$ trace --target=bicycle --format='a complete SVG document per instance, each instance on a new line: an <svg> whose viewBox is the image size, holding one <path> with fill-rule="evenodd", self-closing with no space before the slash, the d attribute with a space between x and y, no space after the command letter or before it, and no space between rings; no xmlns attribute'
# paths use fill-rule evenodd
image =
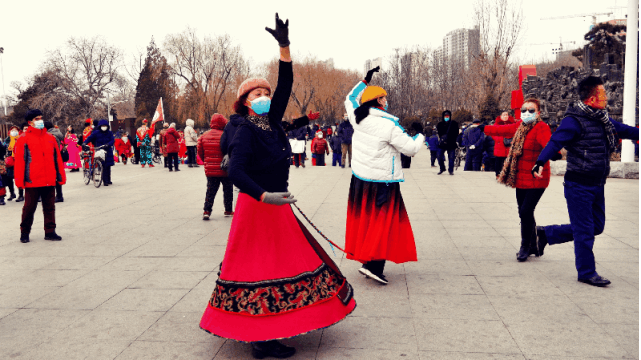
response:
<svg viewBox="0 0 641 360"><path fill-rule="evenodd" d="M460 165L462 160L465 160L466 153L467 149L464 147L458 147L455 149L455 153L454 166L456 171Z"/></svg>
<svg viewBox="0 0 641 360"><path fill-rule="evenodd" d="M153 147L153 152L152 161L157 164L160 164L161 162L161 155L159 146L155 145Z"/></svg>
<svg viewBox="0 0 641 360"><path fill-rule="evenodd" d="M89 147L83 144L83 150L82 154L83 162L83 180L86 186L93 180L94 185L97 189L102 185L102 181L103 163L106 157L106 151L103 149L108 145L103 145L99 147L95 148L95 152L92 159L92 154Z"/></svg>

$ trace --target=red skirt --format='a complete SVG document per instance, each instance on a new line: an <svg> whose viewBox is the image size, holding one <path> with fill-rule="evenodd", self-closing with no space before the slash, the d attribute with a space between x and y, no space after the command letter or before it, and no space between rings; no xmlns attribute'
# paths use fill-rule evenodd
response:
<svg viewBox="0 0 641 360"><path fill-rule="evenodd" d="M346 229L346 240L345 247L347 258L364 263L374 260L388 260L398 264L410 261L418 261L413 233L400 191L400 183L381 183L364 181L352 176L349 193Z"/></svg>
<svg viewBox="0 0 641 360"><path fill-rule="evenodd" d="M246 342L263 341L292 337L335 324L352 312L356 305L351 287L335 264L295 216L290 206L274 206L257 201L244 193L239 193L220 275L200 323L201 328L217 336Z"/></svg>

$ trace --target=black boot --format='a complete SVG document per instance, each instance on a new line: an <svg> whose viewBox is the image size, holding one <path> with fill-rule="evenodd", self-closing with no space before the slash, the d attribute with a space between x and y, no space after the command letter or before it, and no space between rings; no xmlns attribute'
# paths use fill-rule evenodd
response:
<svg viewBox="0 0 641 360"><path fill-rule="evenodd" d="M295 348L286 346L277 341L273 340L272 341L262 342L252 342L252 354L254 358L258 359L262 359L266 357L283 358L287 358L293 356L297 350Z"/></svg>
<svg viewBox="0 0 641 360"><path fill-rule="evenodd" d="M4 201L5 197L3 196L1 197L0 198L0 205L5 205L5 199Z"/></svg>
<svg viewBox="0 0 641 360"><path fill-rule="evenodd" d="M539 252L539 256L543 256L545 246L548 244L546 234L543 226L537 226L536 229L538 248Z"/></svg>
<svg viewBox="0 0 641 360"><path fill-rule="evenodd" d="M518 262L522 262L526 261L530 254L530 251L529 246L523 246L523 244L520 248L519 252L516 254Z"/></svg>
<svg viewBox="0 0 641 360"><path fill-rule="evenodd" d="M10 197L6 200L10 201L16 198L15 192L13 191L11 191L11 193Z"/></svg>
<svg viewBox="0 0 641 360"><path fill-rule="evenodd" d="M20 202L24 201L24 199L23 195L19 194L18 198L14 201L16 202Z"/></svg>
<svg viewBox="0 0 641 360"><path fill-rule="evenodd" d="M21 233L20 239L21 243L28 243L30 241L29 238L29 233Z"/></svg>
<svg viewBox="0 0 641 360"><path fill-rule="evenodd" d="M62 237L61 237L54 231L50 233L46 233L44 239L47 240L58 241L62 240Z"/></svg>

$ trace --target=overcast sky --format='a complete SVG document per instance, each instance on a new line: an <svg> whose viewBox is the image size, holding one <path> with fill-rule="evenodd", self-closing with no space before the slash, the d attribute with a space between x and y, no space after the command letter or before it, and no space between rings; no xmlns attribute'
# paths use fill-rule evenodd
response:
<svg viewBox="0 0 641 360"><path fill-rule="evenodd" d="M90 37L101 35L109 43L122 49L127 62L136 51L144 51L153 35L160 47L167 34L182 32L188 26L195 28L201 36L207 34L214 35L229 34L236 44L240 44L245 56L252 59L254 64L262 64L277 56L277 42L264 29L265 25L274 28L274 13L278 12L281 18L290 20L291 49L294 53L316 56L320 61L333 57L336 68L349 68L362 71L364 60L392 54L394 48L416 45L435 47L440 45L445 34L453 29L473 26L472 16L474 0L418 1L403 0L383 1L374 0L364 1L332 0L310 1L279 0L261 1L198 1L186 0L167 2L113 0L105 3L66 0L52 1L29 1L7 0L2 6L2 16L0 20L0 47L4 47L2 58L5 88L9 94L11 81L24 81L35 73L49 51L62 46L69 37ZM527 45L564 41L581 41L592 21L591 16L558 20L539 20L543 17L614 11L616 16L609 18L624 18L627 0L540 0L523 2L523 18L525 29L517 55L520 63L553 58L551 50L557 45ZM608 20L608 16L599 16L598 21Z"/></svg>

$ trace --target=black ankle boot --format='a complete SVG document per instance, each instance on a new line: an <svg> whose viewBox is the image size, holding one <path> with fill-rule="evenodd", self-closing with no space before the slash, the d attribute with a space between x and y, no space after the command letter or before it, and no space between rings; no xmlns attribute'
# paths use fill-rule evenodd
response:
<svg viewBox="0 0 641 360"><path fill-rule="evenodd" d="M273 340L272 341L262 342L252 342L252 354L254 358L258 359L262 359L266 357L283 358L287 358L293 356L297 350L295 348L286 346L277 341Z"/></svg>
<svg viewBox="0 0 641 360"><path fill-rule="evenodd" d="M523 244L520 248L519 252L516 254L518 262L522 262L526 261L530 254L530 250L529 246L523 246Z"/></svg>
<svg viewBox="0 0 641 360"><path fill-rule="evenodd" d="M16 198L15 192L11 192L11 193L10 197L6 200L10 201Z"/></svg>
<svg viewBox="0 0 641 360"><path fill-rule="evenodd" d="M540 226L537 226L536 229L537 239L537 243L539 251L539 256L543 256L545 246L548 244L546 235L544 227Z"/></svg>

